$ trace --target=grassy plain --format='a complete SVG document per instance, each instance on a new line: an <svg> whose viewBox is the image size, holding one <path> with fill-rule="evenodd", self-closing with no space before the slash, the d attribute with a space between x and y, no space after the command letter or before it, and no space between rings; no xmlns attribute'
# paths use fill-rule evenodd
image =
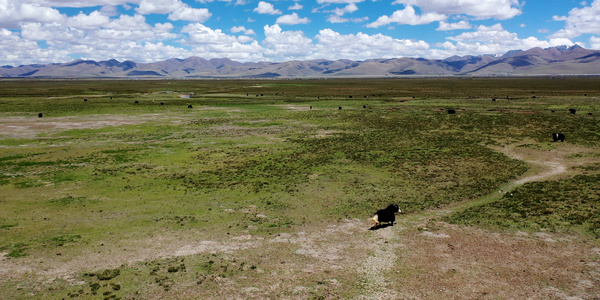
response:
<svg viewBox="0 0 600 300"><path fill-rule="evenodd" d="M100 80L0 80L0 292L8 298L114 298L120 299L179 298L287 298L300 299L441 298L597 298L600 294L600 78L578 78L275 80L104 81ZM403 211L396 226L369 231L371 213L395 201ZM552 143L552 132L564 132L567 141Z"/></svg>

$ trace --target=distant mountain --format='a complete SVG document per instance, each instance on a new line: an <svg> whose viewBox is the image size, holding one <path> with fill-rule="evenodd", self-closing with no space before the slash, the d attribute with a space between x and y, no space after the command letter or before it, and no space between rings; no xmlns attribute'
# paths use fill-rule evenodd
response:
<svg viewBox="0 0 600 300"><path fill-rule="evenodd" d="M259 62L243 63L224 58L207 60L199 57L191 57L184 59L175 58L153 63L138 63L131 61L120 62L114 59L98 62L91 60L76 60L68 63L23 65L18 67L8 66L0 66L0 77L9 78L188 78L308 78L331 77L388 77L411 76L445 76L449 75L468 76L517 76L540 75L600 75L600 51L587 49L575 45L549 48L534 48L527 50L511 50L501 56L484 55L480 56L454 56L442 60L418 58L373 59L362 61L355 61L342 59L333 61L325 60L290 61L274 63L270 62Z"/></svg>

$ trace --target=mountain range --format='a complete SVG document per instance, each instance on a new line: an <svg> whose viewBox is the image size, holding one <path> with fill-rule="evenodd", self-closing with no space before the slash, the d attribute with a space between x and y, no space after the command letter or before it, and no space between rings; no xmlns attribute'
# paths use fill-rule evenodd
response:
<svg viewBox="0 0 600 300"><path fill-rule="evenodd" d="M543 49L538 47L527 50L512 50L501 56L486 55L476 56L455 56L444 59L409 58L375 59L356 61L343 59L337 60L317 60L274 62L238 62L225 58L206 59L198 57L190 57L186 59L175 58L153 63L139 63L131 61L120 62L114 59L104 61L80 60L64 63L21 65L17 67L9 66L0 66L0 77L7 78L128 78L132 79L155 78L314 78L341 77L389 77L412 76L524 76L547 75L600 75L600 50L585 49L576 45L570 47L562 46Z"/></svg>

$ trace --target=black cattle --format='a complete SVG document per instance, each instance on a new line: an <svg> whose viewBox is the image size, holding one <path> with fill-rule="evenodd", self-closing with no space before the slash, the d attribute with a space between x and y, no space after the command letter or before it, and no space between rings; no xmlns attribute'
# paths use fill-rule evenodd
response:
<svg viewBox="0 0 600 300"><path fill-rule="evenodd" d="M190 109L194 107L192 105L188 105L188 109L189 107Z"/></svg>
<svg viewBox="0 0 600 300"><path fill-rule="evenodd" d="M565 138L565 135L561 133L553 133L552 135L554 143L555 141L556 143L559 139L562 142L564 142Z"/></svg>
<svg viewBox="0 0 600 300"><path fill-rule="evenodd" d="M366 105L363 105L363 108L366 109Z"/></svg>
<svg viewBox="0 0 600 300"><path fill-rule="evenodd" d="M454 114L457 112L453 109L449 109L447 110L448 114Z"/></svg>
<svg viewBox="0 0 600 300"><path fill-rule="evenodd" d="M337 109L342 110L342 107L341 106Z"/></svg>
<svg viewBox="0 0 600 300"><path fill-rule="evenodd" d="M576 114L576 109L569 109L569 112L572 114Z"/></svg>
<svg viewBox="0 0 600 300"><path fill-rule="evenodd" d="M165 103L163 102L161 102L160 105L165 105Z"/></svg>
<svg viewBox="0 0 600 300"><path fill-rule="evenodd" d="M391 227L395 221L395 214L401 212L397 204L392 204L387 207L387 208L379 210L374 215L371 220L373 225L372 229L375 229L379 227L383 222L390 224Z"/></svg>
<svg viewBox="0 0 600 300"><path fill-rule="evenodd" d="M42 118L43 117L43 113L39 113L38 116L40 118Z"/></svg>

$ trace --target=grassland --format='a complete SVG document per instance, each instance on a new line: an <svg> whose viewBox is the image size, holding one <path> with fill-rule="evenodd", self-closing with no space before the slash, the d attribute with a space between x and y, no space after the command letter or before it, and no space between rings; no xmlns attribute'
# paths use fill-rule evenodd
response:
<svg viewBox="0 0 600 300"><path fill-rule="evenodd" d="M0 80L0 291L8 298L206 299L229 298L358 299L383 298L526 298L539 299L576 297L588 300L600 296L600 130L600 78L290 80L152 81ZM396 226L369 231L371 212L397 202L403 211ZM552 143L551 132L564 132L567 141Z"/></svg>

